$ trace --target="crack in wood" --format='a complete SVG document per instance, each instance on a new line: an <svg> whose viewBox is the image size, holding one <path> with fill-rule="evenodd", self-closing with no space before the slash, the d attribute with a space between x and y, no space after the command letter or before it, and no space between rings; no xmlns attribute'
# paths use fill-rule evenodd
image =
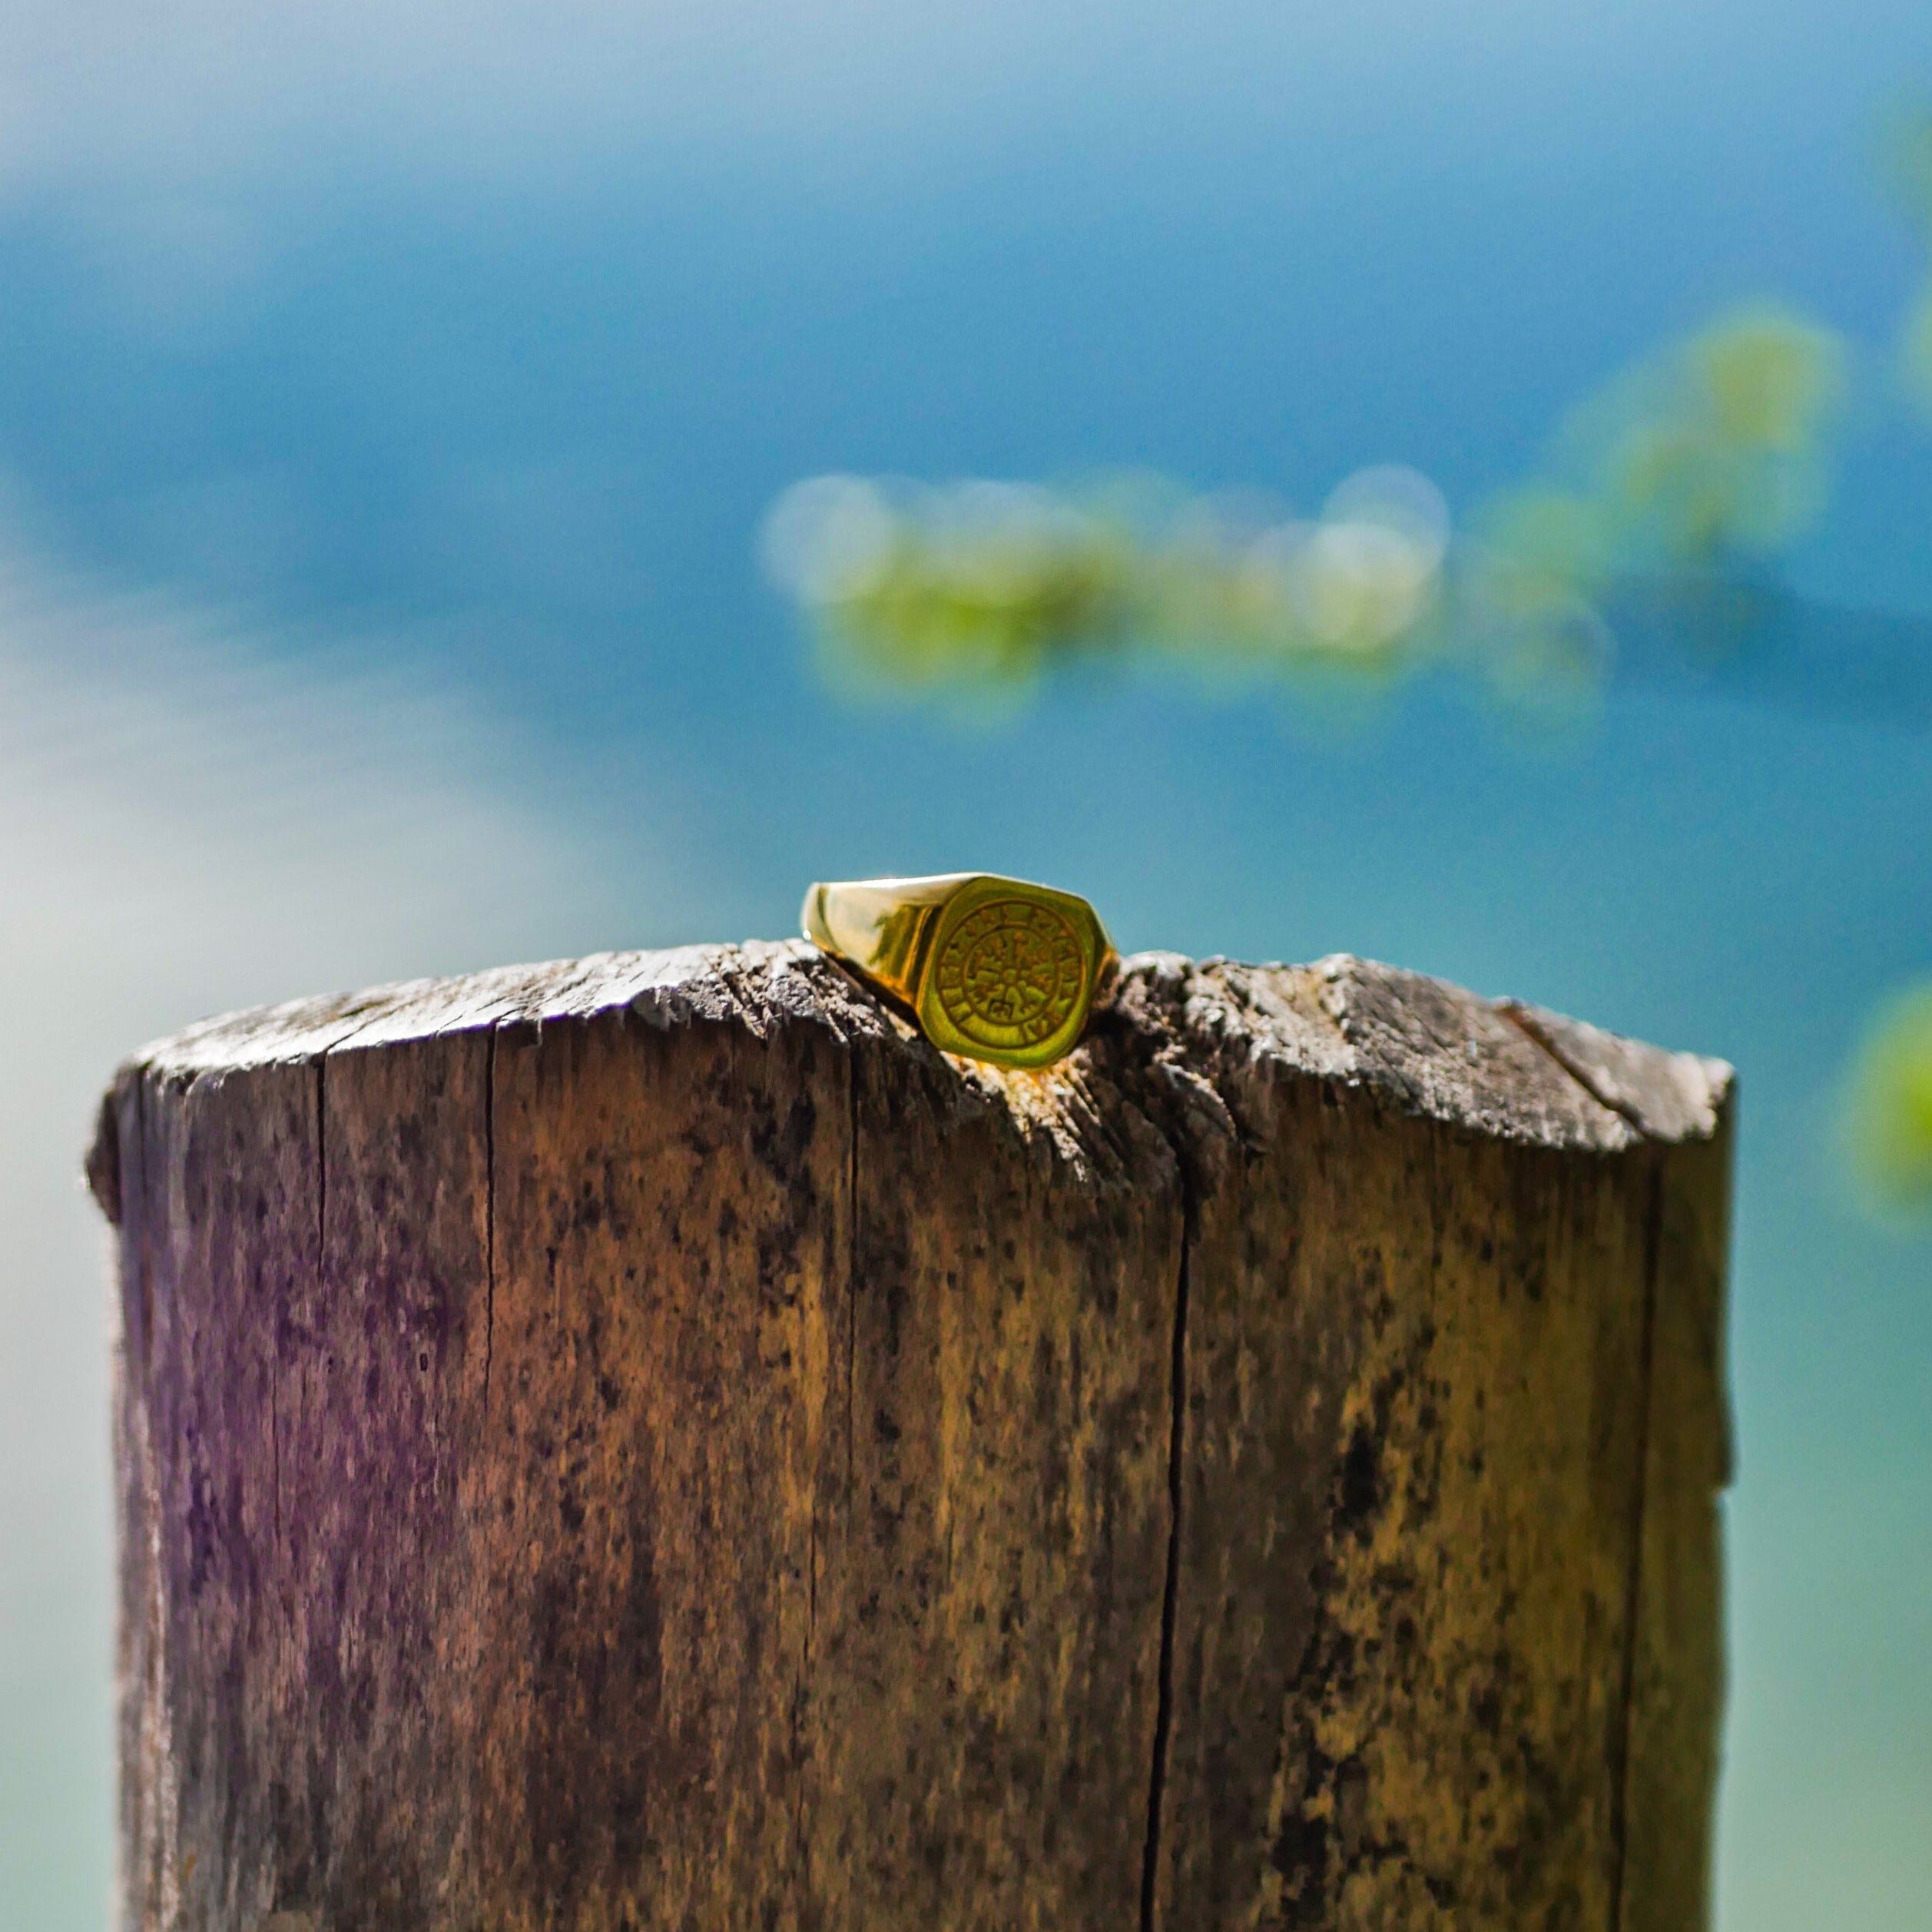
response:
<svg viewBox="0 0 1932 1932"><path fill-rule="evenodd" d="M1625 1591L1621 1675L1611 1777L1612 1877L1608 1923L1610 1932L1624 1932L1637 1659L1643 1596L1643 1559L1649 1475L1649 1456L1664 1205L1664 1168L1662 1158L1653 1158L1646 1226L1634 1484L1630 1517L1629 1571Z"/></svg>
<svg viewBox="0 0 1932 1932"><path fill-rule="evenodd" d="M1195 1208L1183 1168L1183 1213L1176 1281L1170 1371L1170 1409L1167 1482L1169 1522L1163 1588L1155 1718L1150 1765L1146 1823L1144 1837L1140 1903L1140 1932L1155 1932L1157 1917L1162 1818L1168 1758L1172 1725L1173 1681L1181 1552L1187 1389L1187 1326L1191 1258L1195 1236Z"/></svg>

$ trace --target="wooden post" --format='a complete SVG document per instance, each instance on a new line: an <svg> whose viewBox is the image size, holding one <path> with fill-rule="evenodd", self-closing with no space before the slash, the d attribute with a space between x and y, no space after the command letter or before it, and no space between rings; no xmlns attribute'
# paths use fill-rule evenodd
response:
<svg viewBox="0 0 1932 1932"><path fill-rule="evenodd" d="M1139 958L1079 1052L1045 1075L949 1060L809 948L757 946L614 956L299 1004L207 1023L144 1051L111 1090L89 1172L118 1236L122 1881L126 1925L144 1932L656 1932L657 1928L1219 1932L1222 1927L1691 1932L1702 1924L1720 1684L1717 1501L1727 1462L1722 1362L1729 1071L1350 958L1295 969Z"/></svg>

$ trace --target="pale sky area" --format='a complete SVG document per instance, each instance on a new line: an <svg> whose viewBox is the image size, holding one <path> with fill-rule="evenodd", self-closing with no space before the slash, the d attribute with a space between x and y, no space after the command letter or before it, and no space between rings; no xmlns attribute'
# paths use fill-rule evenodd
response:
<svg viewBox="0 0 1932 1932"><path fill-rule="evenodd" d="M1861 1219L1835 1162L1833 1118L1841 1073L1877 1001L1932 966L1932 736L1901 720L1831 717L1831 656L1758 704L1624 678L1592 724L1546 742L1435 685L1340 724L1277 692L1076 677L1009 718L856 704L827 684L755 560L760 519L788 484L824 471L1058 479L1126 465L1310 505L1365 462L1414 465L1460 517L1533 464L1566 409L1609 373L1734 302L1775 295L1844 333L1857 379L1829 515L1781 568L1810 596L1932 624L1932 435L1888 387L1897 322L1926 266L1878 183L1874 129L1901 100L1932 98L1932 18L1920 5L1459 7L1384 0L1304 26L1258 5L613 7L0 6L0 979L6 996L0 1136L0 1927L101 1932L111 1865L104 1240L77 1172L99 1087L140 1041L222 1007L399 977L628 945L787 934L810 878L989 867L1086 892L1125 945L1284 959L1354 950L1736 1062L1743 1095L1733 1345L1741 1473L1730 1506L1733 1695L1720 1826L1718 1932L1904 1932L1927 1921L1932 1869L1932 1241ZM1905 625L1909 674L1932 680L1932 648Z"/></svg>

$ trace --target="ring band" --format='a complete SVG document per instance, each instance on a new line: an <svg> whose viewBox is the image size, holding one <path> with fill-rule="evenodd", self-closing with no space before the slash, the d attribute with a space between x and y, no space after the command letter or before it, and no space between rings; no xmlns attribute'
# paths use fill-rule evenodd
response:
<svg viewBox="0 0 1932 1932"><path fill-rule="evenodd" d="M1010 1067L1042 1068L1068 1054L1082 1037L1095 996L1118 961L1102 921L1086 900L1043 886L988 873L813 884L802 909L804 936L911 1009L929 1039L943 1050Z"/></svg>

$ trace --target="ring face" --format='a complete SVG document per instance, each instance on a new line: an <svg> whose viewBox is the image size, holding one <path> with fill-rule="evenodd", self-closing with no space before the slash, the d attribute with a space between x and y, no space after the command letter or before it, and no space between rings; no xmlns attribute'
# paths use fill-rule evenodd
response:
<svg viewBox="0 0 1932 1932"><path fill-rule="evenodd" d="M962 1036L982 1048L1007 1052L1035 1049L1063 1029L1079 1006L1088 975L1078 936L1070 923L1055 909L1040 903L1012 897L986 900L939 936L933 969L936 993L949 1020Z"/></svg>
<svg viewBox="0 0 1932 1932"><path fill-rule="evenodd" d="M1046 888L983 874L967 883L944 906L933 935L916 1007L927 1036L943 1049L1019 1068L1044 1066L1069 1052L1083 1030L1108 942L1096 917L1083 900Z"/></svg>

